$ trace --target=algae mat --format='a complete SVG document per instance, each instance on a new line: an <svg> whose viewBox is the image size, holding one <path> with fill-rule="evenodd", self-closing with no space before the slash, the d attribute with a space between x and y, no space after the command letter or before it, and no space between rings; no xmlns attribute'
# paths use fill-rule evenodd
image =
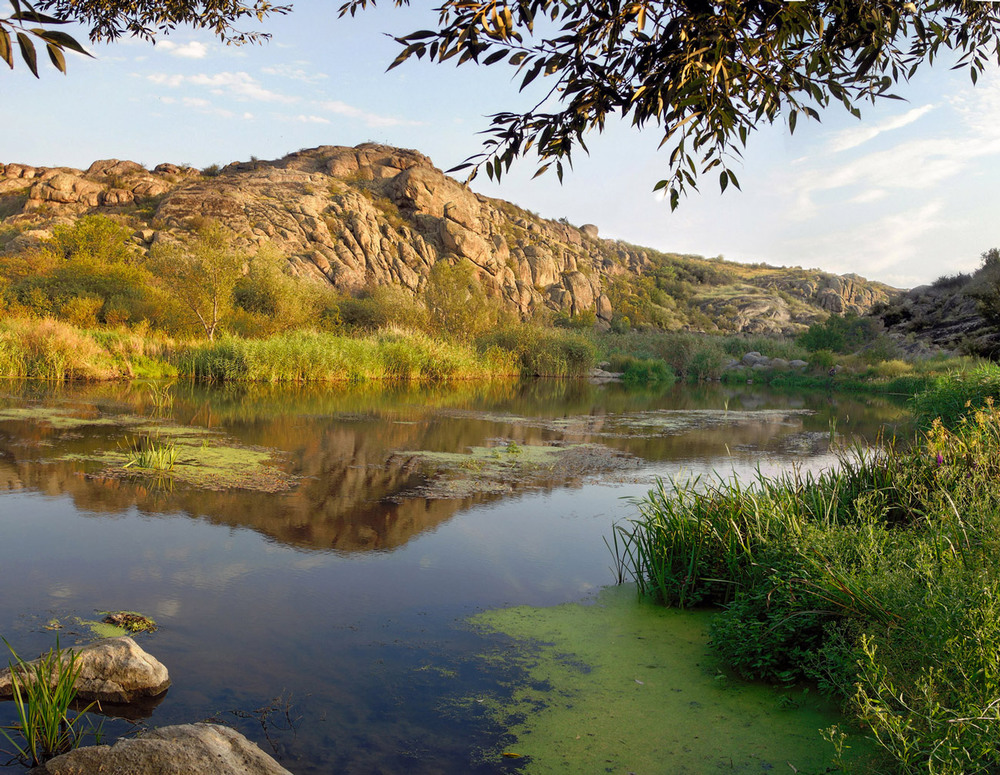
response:
<svg viewBox="0 0 1000 775"><path fill-rule="evenodd" d="M744 683L720 674L708 646L707 626L710 613L677 611L637 601L634 586L603 589L595 602L543 608L521 607L487 611L471 619L476 627L509 635L517 645L505 658L522 664L528 679L515 689L512 702L492 710L517 741L496 755L507 759L525 757L525 773L617 773L699 775L706 773L832 772L835 749L820 732L844 721L817 693ZM871 754L865 739L850 737L844 759L856 765L855 772L870 771L864 762Z"/></svg>

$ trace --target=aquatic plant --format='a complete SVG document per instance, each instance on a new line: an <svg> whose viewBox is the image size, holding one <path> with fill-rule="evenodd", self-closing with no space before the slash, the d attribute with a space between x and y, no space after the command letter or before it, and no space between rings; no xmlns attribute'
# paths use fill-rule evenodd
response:
<svg viewBox="0 0 1000 775"><path fill-rule="evenodd" d="M81 711L70 713L77 693L75 683L81 670L74 652L64 652L58 644L33 663L25 663L4 638L13 659L9 661L12 692L17 721L7 728L0 727L0 732L14 748L14 755L27 767L39 766L52 757L81 745L85 733L80 727L93 702Z"/></svg>
<svg viewBox="0 0 1000 775"><path fill-rule="evenodd" d="M172 471L179 456L179 451L173 442L162 442L157 439L144 436L125 440L124 451L126 458L123 468L134 468L165 472Z"/></svg>
<svg viewBox="0 0 1000 775"><path fill-rule="evenodd" d="M951 428L938 419L914 447L846 452L838 469L815 475L796 472L743 484L734 480L661 484L637 503L638 517L616 526L611 543L621 577L635 577L641 594L678 606L723 605L712 625L712 645L728 664L744 675L779 682L810 678L841 700L894 762L883 771L962 774L995 772L1000 765L1000 523L1000 411L985 397L980 409L971 404ZM944 399L954 402L957 390L947 383Z"/></svg>

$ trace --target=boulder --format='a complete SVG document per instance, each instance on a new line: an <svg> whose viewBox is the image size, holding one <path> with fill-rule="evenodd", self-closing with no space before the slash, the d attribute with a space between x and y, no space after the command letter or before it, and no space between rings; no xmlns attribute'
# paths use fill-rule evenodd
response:
<svg viewBox="0 0 1000 775"><path fill-rule="evenodd" d="M63 650L63 660L69 659L71 654L77 654L77 665L80 670L76 684L79 699L124 704L159 695L166 691L170 684L167 668L136 644L132 638L126 636L100 640L82 647ZM0 670L0 699L12 697L10 667Z"/></svg>
<svg viewBox="0 0 1000 775"><path fill-rule="evenodd" d="M29 775L82 775L86 773L105 773L109 775L251 775L292 775L289 771L235 730L214 724L199 723L165 727L141 733L137 738L120 740L111 746L103 745L80 748L52 759L42 766L29 771Z"/></svg>
<svg viewBox="0 0 1000 775"><path fill-rule="evenodd" d="M808 362L804 360L798 359L794 359L788 362L789 367L795 369L799 369L804 368L808 366Z"/></svg>

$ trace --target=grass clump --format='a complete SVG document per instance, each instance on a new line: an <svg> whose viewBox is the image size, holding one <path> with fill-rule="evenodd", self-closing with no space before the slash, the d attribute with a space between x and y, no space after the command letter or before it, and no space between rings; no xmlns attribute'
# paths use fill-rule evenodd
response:
<svg viewBox="0 0 1000 775"><path fill-rule="evenodd" d="M597 350L592 340L584 334L564 329L550 329L524 324L505 327L480 337L477 341L477 348L481 353L500 352L509 353L522 376L561 377L585 376L596 364Z"/></svg>
<svg viewBox="0 0 1000 775"><path fill-rule="evenodd" d="M386 329L369 335L352 337L325 333L298 331L255 340L226 337L192 346L180 359L178 370L182 376L211 381L236 382L290 382L323 381L357 383L389 380L426 382L506 376L515 372L511 359L495 351L477 352L467 345L435 339L422 333L397 329Z"/></svg>
<svg viewBox="0 0 1000 775"><path fill-rule="evenodd" d="M172 442L162 442L158 439L147 437L138 437L126 441L124 450L126 461L122 467L126 469L133 468L152 471L167 472L172 471L179 456L179 450Z"/></svg>
<svg viewBox="0 0 1000 775"><path fill-rule="evenodd" d="M817 475L796 472L743 485L733 480L659 486L638 503L639 516L615 529L613 544L622 576L634 576L642 594L675 606L722 605L712 625L712 646L741 675L783 683L809 678L841 700L888 756L885 772L951 775L997 772L1000 767L1000 411L986 398L981 408L969 408L951 429L938 420L914 448L858 452L844 458L839 469Z"/></svg>
<svg viewBox="0 0 1000 775"><path fill-rule="evenodd" d="M13 754L24 766L37 767L55 756L81 746L85 733L80 727L86 713L95 703L78 712L70 711L77 694L75 684L81 670L74 652L65 652L57 645L33 663L25 663L5 640L12 657L9 663L11 692L16 711L16 722L9 727L0 728L0 732L14 748Z"/></svg>
<svg viewBox="0 0 1000 775"><path fill-rule="evenodd" d="M622 374L621 380L626 384L633 385L654 384L669 385L675 383L676 377L668 365L660 359L653 359L637 358L630 356L616 355L610 359L610 371Z"/></svg>

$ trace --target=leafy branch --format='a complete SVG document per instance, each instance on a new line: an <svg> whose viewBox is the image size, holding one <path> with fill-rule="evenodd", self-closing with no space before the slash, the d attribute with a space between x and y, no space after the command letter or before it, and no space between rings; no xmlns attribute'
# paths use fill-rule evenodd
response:
<svg viewBox="0 0 1000 775"><path fill-rule="evenodd" d="M66 24L67 20L46 15L39 12L25 0L9 0L14 12L9 16L0 18L0 60L4 61L12 70L14 66L14 40L24 62L35 77L39 78L38 65L38 56L35 45L35 40L43 43L51 63L56 69L65 74L66 70L65 51L69 49L87 56L91 56L72 36L59 30L52 30L39 26L26 26L31 24L48 26Z"/></svg>
<svg viewBox="0 0 1000 775"><path fill-rule="evenodd" d="M1000 62L1000 12L994 4L953 0L801 0L444 0L438 10L438 28L421 30L396 38L401 48L390 69L412 58L512 67L522 91L539 78L553 79L545 99L527 111L492 114L484 150L454 170L471 168L470 179L483 167L492 179L499 179L516 159L533 149L539 159L538 175L554 164L558 174L589 131L602 131L609 117L628 119L637 129L655 125L663 134L661 145L669 149L667 176L656 184L655 190L666 189L672 208L708 174L717 175L721 190L740 185L731 165L740 158L754 129L783 120L793 133L801 116L819 121L820 111L838 103L859 118L861 103L896 97L891 90L948 50L957 53L955 68L967 68L974 83L990 62ZM346 0L339 15L353 15L374 4L374 0ZM395 6L409 5L409 0L392 0Z"/></svg>

